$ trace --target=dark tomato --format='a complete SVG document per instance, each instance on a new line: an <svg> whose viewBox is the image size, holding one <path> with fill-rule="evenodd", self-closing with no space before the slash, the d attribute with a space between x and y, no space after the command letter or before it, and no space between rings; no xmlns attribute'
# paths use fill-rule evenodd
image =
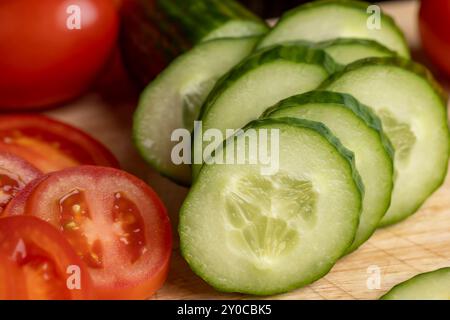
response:
<svg viewBox="0 0 450 320"><path fill-rule="evenodd" d="M421 5L419 19L419 24L423 47L428 55L437 66L449 76L450 76L450 0L422 0Z"/></svg>

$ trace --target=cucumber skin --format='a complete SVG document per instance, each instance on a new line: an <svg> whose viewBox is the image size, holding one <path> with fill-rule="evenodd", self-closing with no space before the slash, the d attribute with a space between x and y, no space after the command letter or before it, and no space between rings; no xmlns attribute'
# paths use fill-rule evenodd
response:
<svg viewBox="0 0 450 320"><path fill-rule="evenodd" d="M336 5L359 9L366 11L368 7L373 4L364 1L346 0L320 0L308 3L299 6L288 11L282 16L277 24L274 29L284 20L296 15L299 12L316 8L317 7L329 5ZM402 44L405 50L405 58L410 58L409 48L405 37L398 26L393 18L386 14L382 13L382 18L384 22L392 26L393 28L402 40ZM262 38L259 45L256 45L258 49L263 42L265 38Z"/></svg>
<svg viewBox="0 0 450 320"><path fill-rule="evenodd" d="M395 300L390 297L394 294L396 290L401 289L404 287L406 287L410 284L421 278L422 276L433 275L431 274L445 273L443 274L449 273L450 275L450 269L448 266L447 268L443 268L433 271L416 275L410 279L403 282L394 286L394 287L381 297L380 296L379 300Z"/></svg>
<svg viewBox="0 0 450 320"><path fill-rule="evenodd" d="M163 11L170 20L171 23L175 23L180 33L192 43L198 43L204 40L213 31L228 22L234 20L245 20L254 22L255 24L259 24L267 30L265 22L234 0L156 0L159 9ZM163 21L167 23L170 21Z"/></svg>
<svg viewBox="0 0 450 320"><path fill-rule="evenodd" d="M378 134L384 148L392 163L393 163L395 151L393 145L383 131L381 120L367 107L363 105L352 96L348 94L326 91L313 91L291 97L281 101L276 105L266 110L260 118L270 118L273 113L283 109L289 108L310 103L324 103L329 104L333 103L345 106L366 123L366 125L375 130ZM366 241L368 240L375 231L375 229L364 241L356 247L352 245L346 254L349 254L353 252ZM391 191L393 188L393 182L392 180ZM394 174L392 165L392 175ZM387 208L389 207L390 203L388 203Z"/></svg>
<svg viewBox="0 0 450 320"><path fill-rule="evenodd" d="M430 71L425 67L413 61L398 57L391 57L389 58L368 58L357 61L347 66L342 70L330 76L317 90L326 90L329 85L348 72L362 68L368 65L389 66L399 67L415 74L423 79L430 84L435 93L440 99L442 103L442 106L446 116L446 121L448 124L447 96L444 90L434 78ZM387 227L407 219L409 216L393 219L384 222L380 224L379 228ZM437 190L445 181L448 170L448 165L447 168L435 189L430 191L430 193L427 198ZM420 208L427 199L418 205L410 216L419 210ZM447 158L450 158L450 150L449 148ZM450 130L448 134L450 138Z"/></svg>
<svg viewBox="0 0 450 320"><path fill-rule="evenodd" d="M268 28L265 22L234 0L126 0L121 8L122 22L120 37L121 50L125 65L136 84L142 89L174 59L194 46L199 43L213 31L231 21L247 21L261 26L261 35L267 32ZM236 37L241 36L236 33Z"/></svg>
<svg viewBox="0 0 450 320"><path fill-rule="evenodd" d="M364 193L364 186L361 178L356 168L354 154L342 145L338 138L336 138L326 126L321 123L302 119L290 118L266 118L252 121L243 128L244 131L250 129L255 129L269 125L293 126L312 130L319 134L331 144L346 161L350 166L352 173L352 177L359 194L360 212L362 209L362 201ZM202 271L202 266L197 264L189 258L189 251L181 240L183 231L183 221L185 214L184 206L189 200L189 193L180 210L180 222L178 228L178 232L180 236L180 250L181 254L195 274L206 281L210 285L219 292L230 293L238 292L235 290L228 290L215 283L214 279L205 278ZM245 294L249 294L257 296L268 296L286 293L306 286L322 278L329 273L337 261L323 267L324 270L318 276L303 282L294 284L281 291L275 291L239 292ZM353 244L354 236L339 254L340 257L344 256L347 250ZM199 182L202 172L200 172L198 177L192 184L191 190L193 190ZM354 224L355 236L359 223L359 215ZM225 148L228 140L235 137L231 136L218 148Z"/></svg>
<svg viewBox="0 0 450 320"><path fill-rule="evenodd" d="M384 148L392 161L394 158L394 148L388 137L383 132L381 120L367 107L358 102L354 97L348 94L325 91L312 91L303 94L287 98L288 99L283 100L276 105L266 110L262 116L262 118L269 118L271 114L279 110L309 103L334 103L343 105L349 109L365 122L370 127L378 132Z"/></svg>
<svg viewBox="0 0 450 320"><path fill-rule="evenodd" d="M334 82L346 73L359 69L368 65L389 66L399 67L407 70L414 73L432 85L433 89L440 98L445 107L447 103L447 95L445 91L439 83L435 79L429 70L424 66L420 64L404 58L398 57L387 57L385 58L368 58L359 60L346 66L341 70L333 74L326 80L320 85L319 90L326 90L327 86ZM447 112L446 108L443 109Z"/></svg>
<svg viewBox="0 0 450 320"><path fill-rule="evenodd" d="M376 49L381 52L394 57L398 56L396 52L390 49L378 42L374 40L369 39L351 38L335 38L337 39L328 40L316 43L316 47L324 50L335 45L349 45L358 44L364 46L372 47Z"/></svg>
<svg viewBox="0 0 450 320"><path fill-rule="evenodd" d="M321 49L317 49L304 42L293 42L275 46L259 50L236 66L227 74L220 79L209 95L201 109L199 119L203 118L210 108L222 94L240 78L254 69L262 65L280 60L285 60L299 63L304 62L310 64L315 64L323 66L330 75L341 69L327 53Z"/></svg>

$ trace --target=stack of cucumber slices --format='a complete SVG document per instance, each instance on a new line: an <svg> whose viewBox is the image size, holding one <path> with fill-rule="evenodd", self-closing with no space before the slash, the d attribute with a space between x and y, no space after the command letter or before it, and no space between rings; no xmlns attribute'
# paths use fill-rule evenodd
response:
<svg viewBox="0 0 450 320"><path fill-rule="evenodd" d="M445 98L442 90L425 68L409 60L409 51L402 33L391 18L384 14L379 15L380 29L369 26L368 3L348 0L322 0L301 6L285 14L273 28L264 35L249 35L247 29L239 36L204 41L174 61L143 93L134 121L135 142L143 157L159 172L175 181L192 187L181 209L179 230L182 254L195 273L220 291L264 295L283 293L309 284L324 276L341 257L357 249L381 226L387 226L411 216L442 183L446 175L449 156L449 135ZM414 297L417 290L426 290L427 282L431 287L426 293L426 297L449 296L449 271L436 272L441 281L428 274L396 288L384 298ZM212 129L216 138L193 134L191 158L201 154L201 161L193 165L173 163L173 151L176 144L172 135L175 129L184 128L197 134L199 125L202 132ZM256 161L251 156L258 147L265 150L267 159L276 161L276 171L267 174L267 162ZM217 159L236 160L223 163Z"/></svg>

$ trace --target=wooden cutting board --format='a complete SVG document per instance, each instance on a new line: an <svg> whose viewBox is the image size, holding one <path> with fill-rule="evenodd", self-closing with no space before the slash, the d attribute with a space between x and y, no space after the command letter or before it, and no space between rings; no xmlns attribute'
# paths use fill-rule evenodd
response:
<svg viewBox="0 0 450 320"><path fill-rule="evenodd" d="M442 188L435 193L417 214L406 221L392 227L380 230L363 246L356 252L342 259L327 276L308 287L273 298L282 299L376 299L394 285L419 273L450 265L450 180L448 179ZM117 84L101 92L93 92L66 106L48 114L84 129L105 143L117 156L125 169L145 179L161 195L169 210L175 228L177 221L178 210L187 190L178 186L150 171L138 156L131 143L130 133L132 113L136 103L129 85ZM239 295L218 293L192 273L180 255L177 244L174 252L169 278L166 284L153 298L158 299L246 299L251 297ZM414 1L399 1L383 5L384 10L393 15L406 34L413 51L415 59L427 64L420 50L420 41L417 30L417 18L418 3ZM373 270L381 272L381 285L379 289L375 288L369 289L367 285L369 277L373 276ZM448 91L450 86L441 80Z"/></svg>

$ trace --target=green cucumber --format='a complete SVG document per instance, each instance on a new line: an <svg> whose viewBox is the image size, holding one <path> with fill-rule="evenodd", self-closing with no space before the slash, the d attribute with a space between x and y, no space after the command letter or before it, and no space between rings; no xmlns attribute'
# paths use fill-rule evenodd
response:
<svg viewBox="0 0 450 320"><path fill-rule="evenodd" d="M362 183L353 163L353 154L342 146L338 139L321 123L290 118L256 120L244 128L244 134L233 136L214 153L217 160L225 156L231 148L234 155L249 154L252 147L246 136L252 129L256 136L260 136L261 132L266 132L270 146L278 142L279 150L279 171L272 175L261 175L262 164L249 164L248 156L246 164L205 164L181 208L179 230L182 254L194 272L220 291L262 295L282 293L310 284L326 274L352 243L358 225L361 207ZM278 130L279 138L275 140L267 131ZM275 152L269 152L269 158L275 159ZM256 140L260 148L262 140Z"/></svg>
<svg viewBox="0 0 450 320"><path fill-rule="evenodd" d="M252 13L235 0L157 0L158 8L165 13L183 35L193 43L197 43L219 38L242 37L249 36L262 35L268 31L267 25L258 17Z"/></svg>
<svg viewBox="0 0 450 320"><path fill-rule="evenodd" d="M401 58L372 58L361 60L349 65L342 71L333 75L322 85L321 89L351 94L362 103L371 107L382 121L383 129L395 147L395 182L391 206L381 222L381 226L386 226L402 220L414 213L433 192L443 183L447 170L449 154L449 134L447 120L446 100L442 94L442 90L426 69L419 65Z"/></svg>
<svg viewBox="0 0 450 320"><path fill-rule="evenodd" d="M234 0L126 0L121 9L122 22L121 26L122 30L120 38L122 53L126 67L135 81L140 87L144 87L174 59L194 46L202 42L220 38L236 38L252 36L260 36L266 33L268 28L265 22Z"/></svg>
<svg viewBox="0 0 450 320"><path fill-rule="evenodd" d="M189 185L191 177L191 171L189 165L175 165L171 158L172 149L177 143L171 141L171 136L174 130L180 128L192 129L193 121L197 118L200 107L217 80L226 72L252 52L258 38L253 36L248 38L220 39L204 42L178 58L145 89L141 96L138 108L134 116L133 133L135 143L143 158L159 172L164 175L181 184Z"/></svg>
<svg viewBox="0 0 450 320"><path fill-rule="evenodd" d="M371 57L389 57L396 56L396 53L375 41L366 39L348 38L341 38L339 39L335 39L318 43L317 47L324 50L338 63L342 65L347 65L358 60Z"/></svg>
<svg viewBox="0 0 450 320"><path fill-rule="evenodd" d="M322 50L313 48L304 44L285 44L257 52L234 68L218 82L202 107L200 117L202 121L203 131L210 129L219 129L225 137L227 129L240 129L252 120L256 119L269 107L287 97L314 89L331 74L335 72L338 67L332 59ZM202 150L201 135L194 135L194 154L203 154ZM193 177L195 178L201 168L200 164L193 164Z"/></svg>
<svg viewBox="0 0 450 320"><path fill-rule="evenodd" d="M371 14L367 12L370 4L362 1L340 0L323 0L302 5L285 13L274 28L261 41L259 48L267 47L272 45L290 41L303 40L317 42L339 38L359 38L375 40L404 57L409 57L409 50L404 37L402 33L395 23L393 19L386 15L381 13L380 29L371 29L367 26L370 21Z"/></svg>
<svg viewBox="0 0 450 320"><path fill-rule="evenodd" d="M355 154L356 167L361 176L365 189L360 224L354 242L348 251L354 251L370 237L378 227L380 221L388 209L390 204L393 185L393 148L389 141L382 131L381 122L370 109L362 105L350 95L323 91L314 91L286 99L265 112L264 117L277 118L292 117L320 122L327 126L343 145Z"/></svg>
<svg viewBox="0 0 450 320"><path fill-rule="evenodd" d="M450 300L450 268L443 268L438 270L418 275L409 280L398 285L393 288L380 299L385 300Z"/></svg>

